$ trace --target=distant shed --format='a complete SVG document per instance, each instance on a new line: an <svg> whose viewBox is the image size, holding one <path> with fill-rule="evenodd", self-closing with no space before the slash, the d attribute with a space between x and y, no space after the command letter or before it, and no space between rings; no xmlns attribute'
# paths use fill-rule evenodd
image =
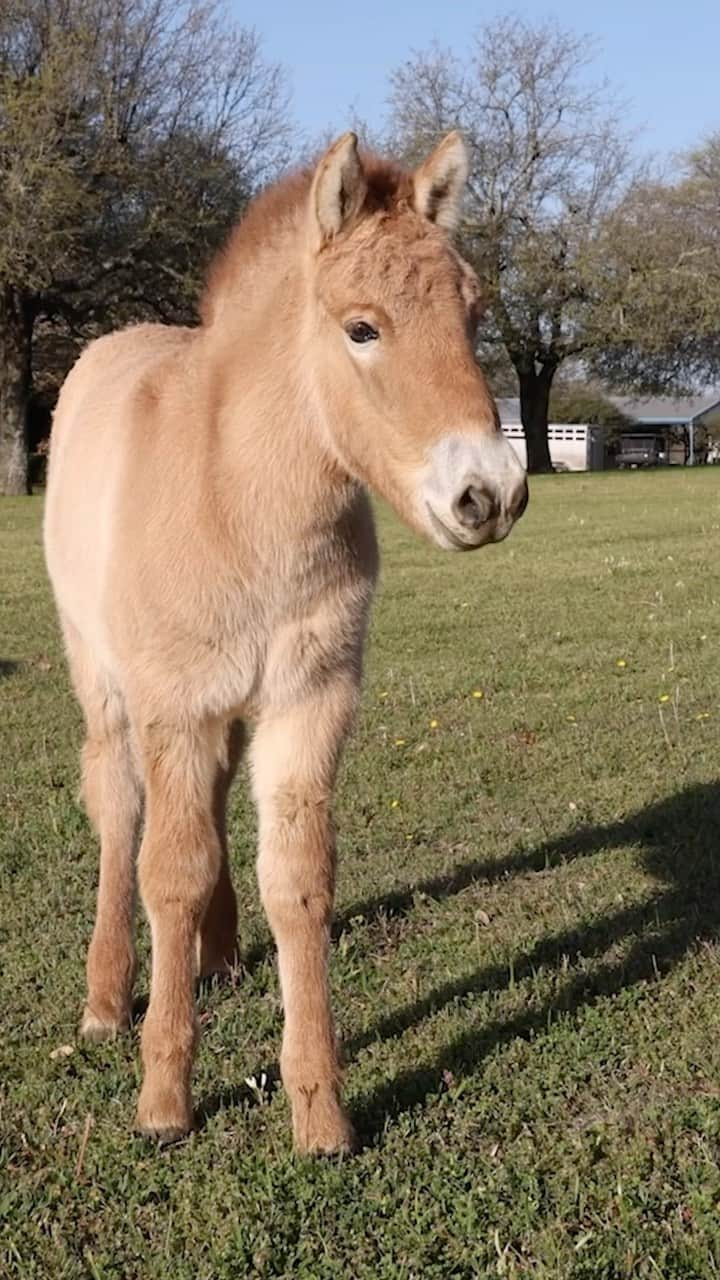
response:
<svg viewBox="0 0 720 1280"><path fill-rule="evenodd" d="M612 395L607 398L627 417L635 420L633 426L627 429L628 433L635 431L645 434L652 432L664 440L670 464L692 464L698 460L697 439L702 428L720 428L720 397L716 389L701 396L682 398L665 397L643 398L623 397Z"/></svg>
<svg viewBox="0 0 720 1280"><path fill-rule="evenodd" d="M585 424L559 424L551 423L548 427L548 441L552 465L561 470L579 471L603 469L605 449L603 428ZM512 445L522 464L526 466L526 444L520 417L519 399L499 399L497 402L503 433Z"/></svg>
<svg viewBox="0 0 720 1280"><path fill-rule="evenodd" d="M662 441L668 463L693 463L701 459L696 445L699 430L704 427L720 428L720 397L716 391L699 397L682 398L662 397L639 399L612 395L607 397L632 423L622 433L655 434ZM605 428L586 424L550 424L548 428L548 439L551 459L554 467L575 471L604 469L609 464ZM497 401L503 431L525 466L526 462L525 440L520 415L519 399L505 398ZM687 442L687 449L678 431L682 428Z"/></svg>

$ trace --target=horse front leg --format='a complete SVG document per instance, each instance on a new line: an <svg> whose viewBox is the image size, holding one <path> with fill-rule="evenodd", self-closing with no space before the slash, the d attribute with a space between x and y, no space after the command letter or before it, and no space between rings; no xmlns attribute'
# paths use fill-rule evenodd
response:
<svg viewBox="0 0 720 1280"><path fill-rule="evenodd" d="M339 759L356 700L356 680L347 675L289 710L261 718L252 747L253 782L259 817L258 879L263 903L276 943L285 1021L281 1059L282 1079L291 1100L295 1148L302 1153L348 1151L354 1135L340 1099L341 1071L329 995L328 956L335 878L335 841L329 808Z"/></svg>
<svg viewBox="0 0 720 1280"><path fill-rule="evenodd" d="M146 826L139 857L139 883L152 934L152 966L150 1000L142 1035L144 1077L138 1105L137 1126L144 1133L168 1142L192 1129L193 1115L190 1081L197 1039L194 992L196 968L196 940L219 875L222 858L213 812L213 790L217 764L223 753L222 732L215 725L177 726L155 724L141 736L146 781Z"/></svg>

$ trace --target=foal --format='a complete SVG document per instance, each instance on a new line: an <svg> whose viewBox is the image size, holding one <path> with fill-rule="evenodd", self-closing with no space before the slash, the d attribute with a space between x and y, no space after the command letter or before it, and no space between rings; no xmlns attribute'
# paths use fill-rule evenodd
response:
<svg viewBox="0 0 720 1280"><path fill-rule="evenodd" d="M139 885L152 933L151 997L142 1035L144 1075L136 1120L141 1131L168 1141L192 1128L191 1074L196 1038L194 978L226 967L234 952L237 916L227 857L223 810L247 723L254 725L250 762L259 817L258 885L277 946L285 1021L281 1065L299 1151L336 1152L350 1147L352 1131L340 1100L340 1070L328 993L327 960L335 877L335 845L329 810L339 757L356 706L367 617L377 570L377 550L366 486L384 494L404 520L445 549L469 549L505 537L527 502L525 474L505 439L473 349L478 293L475 275L449 243L468 169L464 144L452 133L413 175L361 154L350 132L328 149L315 170L284 180L255 201L211 273L198 329L140 325L97 340L82 355L63 387L54 421L45 518L46 555L75 688L85 715L83 798L102 843L97 916L88 956L83 1035L98 1040L127 1028L135 968L133 931L134 861L140 830Z"/></svg>

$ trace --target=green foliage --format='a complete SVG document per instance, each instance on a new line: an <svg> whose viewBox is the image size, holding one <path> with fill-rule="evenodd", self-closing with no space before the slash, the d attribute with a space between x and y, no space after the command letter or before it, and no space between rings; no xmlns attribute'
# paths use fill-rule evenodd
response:
<svg viewBox="0 0 720 1280"><path fill-rule="evenodd" d="M25 484L19 460L26 445L26 410L31 388L30 351L36 325L49 324L75 343L132 320L147 318L185 323L194 320L196 296L208 262L255 189L285 162L290 133L284 84L279 68L264 63L255 31L233 27L220 0L163 0L7 0L0 8L0 453L0 491L21 492Z"/></svg>
<svg viewBox="0 0 720 1280"><path fill-rule="evenodd" d="M620 429L632 425L635 420L630 416L625 414L610 400L599 391L591 387L566 383L562 385L556 385L550 396L550 421L557 423L580 423L603 426Z"/></svg>
<svg viewBox="0 0 720 1280"><path fill-rule="evenodd" d="M0 19L0 279L31 297L35 316L61 317L85 333L145 314L188 319L205 264L257 184L283 160L288 133L282 84L278 71L262 62L254 33L223 28L228 20L216 2L197 10L188 0L133 0L120 8L103 0L65 0L49 9L42 0L33 0L24 12L7 10Z"/></svg>
<svg viewBox="0 0 720 1280"><path fill-rule="evenodd" d="M720 133L686 157L684 174L673 182L637 182L607 222L603 235L606 297L614 323L604 346L594 353L591 364L603 379L642 392L681 392L718 382L720 371Z"/></svg>
<svg viewBox="0 0 720 1280"><path fill-rule="evenodd" d="M202 1037L194 1086L203 1121L196 1136L161 1153L130 1134L138 1077L138 1031L107 1046L82 1047L76 1038L97 871L96 843L77 801L80 716L68 684L42 560L39 501L8 501L0 508L0 936L3 958L3 1033L0 1043L0 1274L29 1280L271 1280L487 1280L711 1280L720 1268L718 1079L720 1075L718 824L720 820L715 544L707 532L720 521L718 473L704 469L541 478L532 483L529 511L508 541L473 557L441 555L383 514L384 579L372 627L362 712L348 751L338 798L339 904L331 964L335 1003L348 1054L347 1092L365 1147L353 1160L312 1163L290 1156L287 1100L275 1087L254 1094L244 1081L277 1061L281 1019L275 963L254 880L255 824L245 778L239 781L230 814L233 871L240 895L242 964L229 986L208 986L199 996ZM144 928L138 996L147 992L147 940Z"/></svg>

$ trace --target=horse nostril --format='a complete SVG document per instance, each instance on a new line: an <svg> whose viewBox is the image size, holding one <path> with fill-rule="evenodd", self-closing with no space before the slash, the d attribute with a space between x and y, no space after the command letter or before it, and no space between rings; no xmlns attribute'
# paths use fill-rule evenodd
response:
<svg viewBox="0 0 720 1280"><path fill-rule="evenodd" d="M527 507L529 499L528 484L524 482L522 487L518 493L511 506L510 513L514 520L518 520L523 514Z"/></svg>
<svg viewBox="0 0 720 1280"><path fill-rule="evenodd" d="M453 511L459 523L467 528L476 530L488 522L497 512L497 504L487 492L473 485L469 485L454 502Z"/></svg>

